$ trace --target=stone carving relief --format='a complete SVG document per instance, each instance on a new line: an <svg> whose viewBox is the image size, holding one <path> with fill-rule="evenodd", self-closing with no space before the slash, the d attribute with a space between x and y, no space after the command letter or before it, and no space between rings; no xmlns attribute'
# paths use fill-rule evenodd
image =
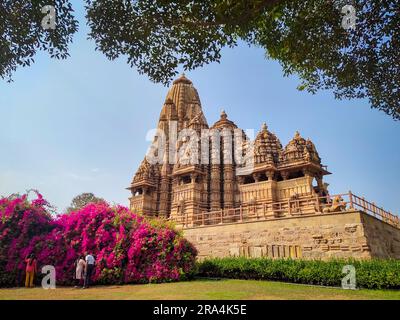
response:
<svg viewBox="0 0 400 320"><path fill-rule="evenodd" d="M323 209L323 211L324 213L337 212L345 211L347 206L347 204L343 199L341 196L336 196L333 200L331 206L328 206Z"/></svg>
<svg viewBox="0 0 400 320"><path fill-rule="evenodd" d="M229 255L232 257L237 257L260 258L262 257L278 259L279 258L289 258L294 259L302 257L302 251L300 246L294 245L281 245L277 244L271 245L247 245L246 244L236 247L231 247L229 250Z"/></svg>

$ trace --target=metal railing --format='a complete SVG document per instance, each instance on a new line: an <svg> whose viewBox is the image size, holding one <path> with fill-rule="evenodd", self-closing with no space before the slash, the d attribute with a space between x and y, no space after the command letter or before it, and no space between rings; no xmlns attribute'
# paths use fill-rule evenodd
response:
<svg viewBox="0 0 400 320"><path fill-rule="evenodd" d="M279 219L284 218L300 216L317 215L322 215L330 213L337 213L346 212L350 210L359 210L395 227L400 228L400 221L398 216L391 213L360 197L349 192L345 194L331 195L320 197L313 195L300 195L291 198L285 201L248 204L240 206L236 208L228 208L210 212L202 211L195 212L191 217L187 213L171 219L178 225L185 227L192 227L253 221Z"/></svg>

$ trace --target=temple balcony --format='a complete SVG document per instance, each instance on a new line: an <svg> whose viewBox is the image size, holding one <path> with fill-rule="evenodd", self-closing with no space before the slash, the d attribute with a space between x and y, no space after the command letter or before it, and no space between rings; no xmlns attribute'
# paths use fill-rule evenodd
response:
<svg viewBox="0 0 400 320"><path fill-rule="evenodd" d="M312 187L313 177L301 177L297 178L280 181L279 182L270 180L239 185L240 197L241 203L248 203L252 201L271 201L282 200L287 199L295 195L313 194L313 185Z"/></svg>
<svg viewBox="0 0 400 320"><path fill-rule="evenodd" d="M272 185L277 183L274 181L264 181L260 182L256 182L247 184L243 184L239 185L240 197L241 204L242 203L244 203L252 201L253 199L266 200L272 200L273 198L273 187Z"/></svg>
<svg viewBox="0 0 400 320"><path fill-rule="evenodd" d="M187 200L191 200L200 201L202 200L201 193L202 195L202 185L198 185L200 184L194 182L190 182L190 183L179 185L174 187L173 192L173 201Z"/></svg>
<svg viewBox="0 0 400 320"><path fill-rule="evenodd" d="M369 215L394 227L400 229L400 220L399 216L387 211L373 203L368 201L361 197L355 195L350 191L349 193L320 197L313 195L306 195L294 197L285 201L276 201L272 202L256 201L251 204L243 204L239 207L214 211L204 211L194 214L193 217L182 216L171 219L184 228L199 227L211 225L239 223L258 221L281 219L286 219L304 216L320 216L334 214L344 214L359 211Z"/></svg>

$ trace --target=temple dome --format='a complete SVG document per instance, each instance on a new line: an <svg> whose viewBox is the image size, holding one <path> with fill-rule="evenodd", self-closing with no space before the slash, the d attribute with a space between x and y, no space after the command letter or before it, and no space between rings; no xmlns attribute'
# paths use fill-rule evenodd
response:
<svg viewBox="0 0 400 320"><path fill-rule="evenodd" d="M282 145L277 136L269 131L265 122L260 131L257 135L254 145L255 157L255 162L258 163L271 162L278 163L279 155L282 150Z"/></svg>
<svg viewBox="0 0 400 320"><path fill-rule="evenodd" d="M179 84L181 83L191 85L192 83L192 81L187 78L186 78L185 74L182 74L179 78L173 81L173 85Z"/></svg>
<svg viewBox="0 0 400 320"><path fill-rule="evenodd" d="M233 121L229 120L227 115L225 111L223 109L221 112L220 119L216 122L215 122L211 128L212 129L222 129L226 128L234 130L234 129L238 128L236 124Z"/></svg>
<svg viewBox="0 0 400 320"><path fill-rule="evenodd" d="M307 140L302 137L298 131L296 131L294 138L288 143L284 150L282 154L282 160L286 162L289 161L301 160L312 161L319 163L321 160L315 147L311 140L307 139Z"/></svg>

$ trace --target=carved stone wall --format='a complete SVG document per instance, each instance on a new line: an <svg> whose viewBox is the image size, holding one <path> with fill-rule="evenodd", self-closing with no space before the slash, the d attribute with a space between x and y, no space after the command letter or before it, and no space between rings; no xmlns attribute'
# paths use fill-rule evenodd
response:
<svg viewBox="0 0 400 320"><path fill-rule="evenodd" d="M362 212L358 211L349 211L344 213L328 214L317 216L292 217L272 220L209 226L183 229L185 237L195 245L199 252L199 258L214 257L243 256L252 257L291 258L316 259L345 258L369 259L373 257L382 258L400 258L400 230Z"/></svg>
<svg viewBox="0 0 400 320"><path fill-rule="evenodd" d="M364 229L364 233L371 250L371 256L378 258L392 258L399 259L400 245L400 230L395 227L382 222L371 216L363 214L361 217Z"/></svg>

